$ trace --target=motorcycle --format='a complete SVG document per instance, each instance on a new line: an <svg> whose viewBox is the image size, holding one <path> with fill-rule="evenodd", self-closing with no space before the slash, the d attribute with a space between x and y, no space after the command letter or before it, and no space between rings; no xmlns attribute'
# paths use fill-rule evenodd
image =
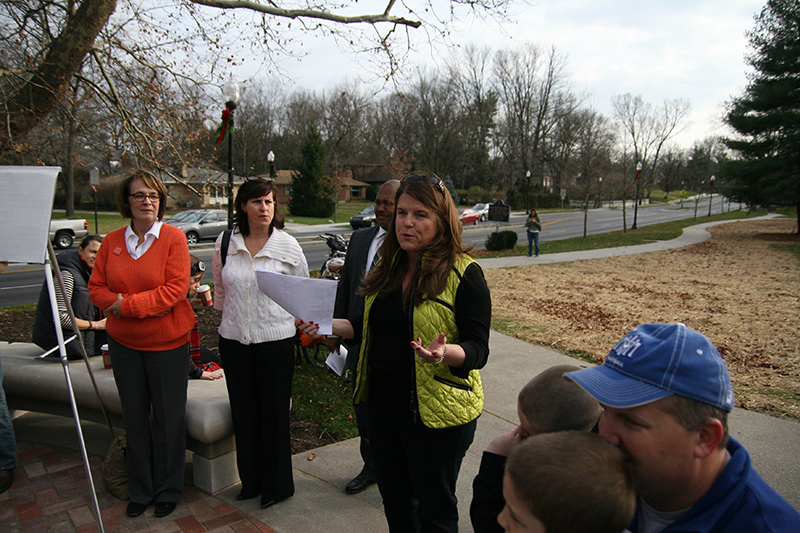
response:
<svg viewBox="0 0 800 533"><path fill-rule="evenodd" d="M336 280L340 278L341 271L344 265L348 242L345 238L340 235L330 233L326 233L318 236L325 240L329 250L329 255L320 269L320 278Z"/></svg>

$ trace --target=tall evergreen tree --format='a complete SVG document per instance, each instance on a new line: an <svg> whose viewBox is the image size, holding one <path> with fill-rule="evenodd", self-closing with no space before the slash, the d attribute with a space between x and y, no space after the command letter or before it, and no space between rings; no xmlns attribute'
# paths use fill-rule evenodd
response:
<svg viewBox="0 0 800 533"><path fill-rule="evenodd" d="M316 217L329 217L334 213L335 207L333 198L334 192L331 180L325 176L325 167L326 149L321 136L316 126L312 125L309 129L306 140L301 149L301 158L298 170L292 177L292 192L289 207L292 215Z"/></svg>
<svg viewBox="0 0 800 533"><path fill-rule="evenodd" d="M726 174L735 183L729 192L735 199L756 205L770 204L796 206L800 215L800 2L796 0L769 0L756 19L756 25L748 34L751 50L747 60L754 69L744 93L729 103L725 120L737 133L738 137L725 139L725 144L737 152L739 157L729 163Z"/></svg>

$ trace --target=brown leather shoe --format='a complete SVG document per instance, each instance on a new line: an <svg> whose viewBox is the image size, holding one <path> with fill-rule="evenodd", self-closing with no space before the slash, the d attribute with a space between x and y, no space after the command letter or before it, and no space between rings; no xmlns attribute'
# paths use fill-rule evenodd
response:
<svg viewBox="0 0 800 533"><path fill-rule="evenodd" d="M12 486L14 478L14 469L8 469L6 470L0 470L0 494L5 492Z"/></svg>

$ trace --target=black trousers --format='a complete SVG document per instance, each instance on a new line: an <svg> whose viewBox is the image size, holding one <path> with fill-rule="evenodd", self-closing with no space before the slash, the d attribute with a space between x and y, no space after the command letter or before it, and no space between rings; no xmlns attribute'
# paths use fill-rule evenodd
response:
<svg viewBox="0 0 800 533"><path fill-rule="evenodd" d="M414 419L408 409L408 403L391 406L372 397L369 402L369 434L378 486L382 497L386 516L391 532L404 533L419 531L426 533L433 532L458 532L458 511L455 493L457 480L463 457L473 441L477 420L458 427L443 429L431 429Z"/></svg>
<svg viewBox="0 0 800 533"><path fill-rule="evenodd" d="M251 496L261 494L263 501L279 501L294 495L290 434L290 405L294 360L294 338L248 345L220 337L219 347L228 391L237 450L237 465L242 485L242 493Z"/></svg>
<svg viewBox="0 0 800 533"><path fill-rule="evenodd" d="M359 431L360 441L359 449L364 465L359 475L363 476L369 480L375 480L376 476L374 466L374 462L371 447L371 442L369 436L369 411L368 402L362 402L354 407L358 431Z"/></svg>
<svg viewBox="0 0 800 533"><path fill-rule="evenodd" d="M186 441L186 413L188 343L176 349L164 351L141 351L124 346L109 336L108 341L114 376L121 402L127 437L126 459L130 501L141 504L148 504L152 502L178 502L183 490Z"/></svg>

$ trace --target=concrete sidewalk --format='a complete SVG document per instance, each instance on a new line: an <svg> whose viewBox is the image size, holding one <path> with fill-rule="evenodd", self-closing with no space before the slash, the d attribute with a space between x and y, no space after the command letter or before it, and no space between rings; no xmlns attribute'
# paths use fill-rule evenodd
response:
<svg viewBox="0 0 800 533"><path fill-rule="evenodd" d="M220 500L279 532L327 533L332 531L381 532L389 531L383 516L381 500L376 485L359 495L349 496L342 489L361 468L357 438L293 456L297 492L293 498L265 510L260 509L257 499L239 502L234 499L240 488L236 485L215 495ZM482 452L491 439L517 425L516 394L530 378L548 367L559 364L586 364L549 349L529 344L492 331L490 341L491 355L487 367L481 371L486 400L484 410L478 422L475 440L464 460L458 485L461 531L472 532L468 511L472 493L472 481L477 473ZM742 443L750 452L753 464L762 477L798 510L800 505L800 423L735 408L730 418L731 435ZM517 257L480 260L484 268L512 267L531 264L571 261L671 249L703 241L710 236L705 230L709 223L689 228L678 239L632 247L560 254L541 255L537 258ZM26 417L36 421L38 416L26 415L14 421L19 441L48 442L67 447L64 440L70 429L56 430L49 424L27 422ZM108 442L107 428L98 425L98 438L94 438L91 428L84 430L90 453L104 455L105 447L97 449L97 441ZM69 418L58 422L69 427Z"/></svg>

